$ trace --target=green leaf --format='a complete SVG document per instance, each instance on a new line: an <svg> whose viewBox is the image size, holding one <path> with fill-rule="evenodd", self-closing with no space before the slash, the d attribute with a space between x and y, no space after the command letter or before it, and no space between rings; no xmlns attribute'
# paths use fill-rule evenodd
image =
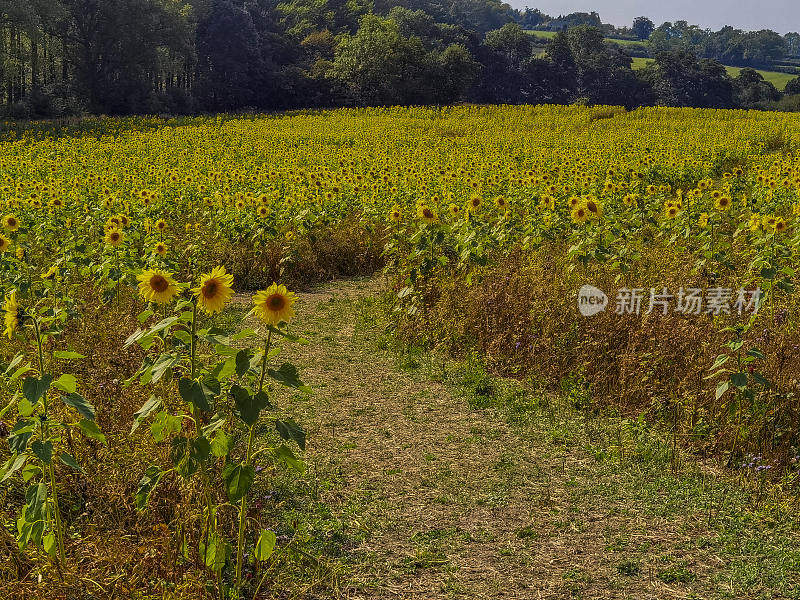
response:
<svg viewBox="0 0 800 600"><path fill-rule="evenodd" d="M240 418L247 426L253 426L258 420L260 411L269 405L267 397L265 393L253 395L247 390L237 385L232 385L230 392L233 397Z"/></svg>
<svg viewBox="0 0 800 600"><path fill-rule="evenodd" d="M251 487L255 477L255 469L250 465L237 464L229 463L225 468L222 475L228 497L230 501L235 503L245 496Z"/></svg>
<svg viewBox="0 0 800 600"><path fill-rule="evenodd" d="M255 559L262 562L268 560L273 553L276 542L276 535L274 532L267 530L261 530L259 537L254 549Z"/></svg>
<svg viewBox="0 0 800 600"><path fill-rule="evenodd" d="M718 401L728 390L730 386L730 381L724 381L719 384L716 389L715 396Z"/></svg>
<svg viewBox="0 0 800 600"><path fill-rule="evenodd" d="M207 393L209 389L204 386L198 381L187 378L181 378L178 384L180 394L184 401L193 405L198 409L204 411L210 411L211 407Z"/></svg>
<svg viewBox="0 0 800 600"><path fill-rule="evenodd" d="M45 518L44 510L48 491L46 483L40 482L29 487L26 493L26 504L24 513L25 519L28 523L33 523Z"/></svg>
<svg viewBox="0 0 800 600"><path fill-rule="evenodd" d="M61 462L67 466L79 471L83 471L82 467L79 465L74 457L68 453L63 452L60 457Z"/></svg>
<svg viewBox="0 0 800 600"><path fill-rule="evenodd" d="M230 547L227 541L215 532L211 532L206 538L202 536L199 545L199 553L207 568L214 572L220 572L224 567L230 554Z"/></svg>
<svg viewBox="0 0 800 600"><path fill-rule="evenodd" d="M107 443L105 436L100 430L97 424L92 420L86 419L82 419L79 424L79 427L86 437L97 440L103 444Z"/></svg>
<svg viewBox="0 0 800 600"><path fill-rule="evenodd" d="M227 435L224 430L218 430L215 434L211 442L210 447L211 453L216 457L221 458L227 456L232 448L233 444L233 438Z"/></svg>
<svg viewBox="0 0 800 600"><path fill-rule="evenodd" d="M305 450L306 444L306 434L304 430L292 420L283 421L279 420L276 420L275 425L280 436L287 441L294 440L302 450Z"/></svg>
<svg viewBox="0 0 800 600"><path fill-rule="evenodd" d="M164 411L160 411L156 416L151 426L150 430L155 442L159 443L164 441L173 433L181 430L181 419Z"/></svg>
<svg viewBox="0 0 800 600"><path fill-rule="evenodd" d="M299 378L298 372L296 367L289 363L284 363L278 370L268 369L269 376L273 379L288 387L298 389L307 393L311 393L311 388L305 385Z"/></svg>
<svg viewBox="0 0 800 600"><path fill-rule="evenodd" d="M23 481L27 483L34 477L39 477L42 473L42 469L38 466L34 464L29 463L23 468L22 473Z"/></svg>
<svg viewBox="0 0 800 600"><path fill-rule="evenodd" d="M306 339L296 336L285 331L275 326L269 325L268 329L274 333L283 337L290 341L305 345L309 343Z"/></svg>
<svg viewBox="0 0 800 600"><path fill-rule="evenodd" d="M130 433L132 433L138 428L142 421L146 419L151 413L160 407L162 402L160 398L152 395L138 411L134 415L134 421Z"/></svg>
<svg viewBox="0 0 800 600"><path fill-rule="evenodd" d="M52 444L50 441L43 442L38 439L31 444L31 452L45 464L50 464L53 449Z"/></svg>
<svg viewBox="0 0 800 600"><path fill-rule="evenodd" d="M141 511L145 508L155 488L158 484L163 475L163 473L159 467L155 465L151 465L147 469L145 473L139 482L136 494L134 498L137 509Z"/></svg>
<svg viewBox="0 0 800 600"><path fill-rule="evenodd" d="M51 532L44 537L42 541L43 547L45 551L51 559L55 559L56 555L56 538L55 533Z"/></svg>
<svg viewBox="0 0 800 600"><path fill-rule="evenodd" d="M54 381L52 385L61 391L70 394L76 393L77 389L77 380L75 376L71 374L62 374L58 379Z"/></svg>
<svg viewBox="0 0 800 600"><path fill-rule="evenodd" d="M10 458L0 470L1 477L0 478L0 483L4 482L23 466L28 458L26 454L20 453Z"/></svg>
<svg viewBox="0 0 800 600"><path fill-rule="evenodd" d="M710 369L711 371L715 370L723 365L730 359L730 355L724 355L724 354L717 357L714 363Z"/></svg>
<svg viewBox="0 0 800 600"><path fill-rule="evenodd" d="M69 406L75 408L86 420L95 421L95 407L82 396L76 393L71 393L61 397L62 401Z"/></svg>
<svg viewBox="0 0 800 600"><path fill-rule="evenodd" d="M69 351L53 351L53 357L57 359L66 360L77 360L86 358L86 356L77 352Z"/></svg>
<svg viewBox="0 0 800 600"><path fill-rule="evenodd" d="M743 372L736 373L732 373L730 376L730 382L735 386L741 389L745 388L747 385L747 373Z"/></svg>
<svg viewBox="0 0 800 600"><path fill-rule="evenodd" d="M250 368L250 355L249 350L241 350L236 354L235 361L235 370L236 374L240 377L246 374Z"/></svg>
<svg viewBox="0 0 800 600"><path fill-rule="evenodd" d="M28 417L32 415L35 409L34 405L31 404L26 398L22 398L19 402L17 407L18 409L18 413L23 417Z"/></svg>
<svg viewBox="0 0 800 600"><path fill-rule="evenodd" d="M302 473L305 469L305 465L301 460L297 459L293 452L285 445L281 445L281 446L273 450L273 455L276 460L297 471Z"/></svg>
<svg viewBox="0 0 800 600"><path fill-rule="evenodd" d="M766 358L762 351L760 349L756 348L752 348L748 350L747 355L757 359L763 360Z"/></svg>
<svg viewBox="0 0 800 600"><path fill-rule="evenodd" d="M46 374L39 378L28 377L23 382L23 394L32 404L36 404L46 393L49 388L52 381L52 375Z"/></svg>

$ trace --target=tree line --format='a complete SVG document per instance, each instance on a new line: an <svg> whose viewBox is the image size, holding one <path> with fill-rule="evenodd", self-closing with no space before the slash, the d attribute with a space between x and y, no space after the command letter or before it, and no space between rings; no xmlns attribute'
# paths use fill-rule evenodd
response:
<svg viewBox="0 0 800 600"><path fill-rule="evenodd" d="M793 108L800 83L789 83L786 98L752 69L744 69L733 79L719 62L693 45L673 42L686 37L654 26L650 36L655 61L640 71L631 70L631 57L620 47L603 39L608 33L590 13L590 23L580 23L580 13L542 49L523 27L532 11L517 11L496 0L290 0L0 0L0 105L6 117L21 118L80 114L185 113L242 110L275 110L359 105L479 103L567 103L576 101L632 107L650 104L714 107ZM648 26L640 17L630 30ZM745 44L740 55L752 61Z"/></svg>

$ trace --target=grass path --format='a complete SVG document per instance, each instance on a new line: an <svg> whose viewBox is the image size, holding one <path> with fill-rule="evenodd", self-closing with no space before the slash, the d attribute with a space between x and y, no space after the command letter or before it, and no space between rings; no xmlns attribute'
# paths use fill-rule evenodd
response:
<svg viewBox="0 0 800 600"><path fill-rule="evenodd" d="M490 378L477 362L445 363L423 355L400 355L388 346L378 280L354 280L325 285L315 292L301 294L296 329L312 342L287 351L303 368L304 379L316 389L313 397L293 397L291 411L309 432L308 472L299 485L311 498L290 514L308 534L307 552L316 554L322 566L309 575L310 583L292 595L313 598L637 598L800 598L800 545L791 525L730 477L693 461L673 461L667 441L644 425L592 414L580 386L568 387L564 395L552 397L528 391L518 384Z"/></svg>

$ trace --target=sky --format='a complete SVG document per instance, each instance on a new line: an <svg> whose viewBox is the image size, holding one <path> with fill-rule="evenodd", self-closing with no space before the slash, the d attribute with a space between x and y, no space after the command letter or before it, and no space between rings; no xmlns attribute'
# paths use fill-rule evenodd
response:
<svg viewBox="0 0 800 600"><path fill-rule="evenodd" d="M603 22L618 25L630 25L636 16L647 15L657 26L666 21L684 20L705 28L718 29L725 25L730 25L743 30L771 29L782 34L792 31L800 31L800 1L794 0L598 0L504 0L516 8L532 7L554 16L578 11L583 12L598 11Z"/></svg>

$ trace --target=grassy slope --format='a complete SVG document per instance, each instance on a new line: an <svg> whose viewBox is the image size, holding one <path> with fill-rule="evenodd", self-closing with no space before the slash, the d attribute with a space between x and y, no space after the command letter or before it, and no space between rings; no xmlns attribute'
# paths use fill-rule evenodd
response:
<svg viewBox="0 0 800 600"><path fill-rule="evenodd" d="M606 38L606 41L623 46L645 46L647 41L639 40L627 40L612 38ZM556 32L550 31L526 30L526 33L535 36L546 39L551 39L556 36Z"/></svg>
<svg viewBox="0 0 800 600"><path fill-rule="evenodd" d="M792 74L774 71L762 70L758 70L765 80L770 81L778 90L783 90L788 82L798 76ZM646 42L634 40L619 40L607 37L607 41L625 46L644 46ZM652 59L640 57L633 57L632 67L635 69L640 69L647 65ZM526 30L529 34L543 38L550 39L557 34L553 32ZM738 67L726 66L728 73L733 77L737 76L741 68Z"/></svg>
<svg viewBox="0 0 800 600"><path fill-rule="evenodd" d="M290 565L278 570L272 596L291 589L308 597L405 598L757 598L800 597L800 554L793 524L777 512L764 509L756 494L712 465L702 466L679 455L674 462L666 436L650 428L584 410L587 400L578 387L568 387L565 394L552 398L512 382L491 379L477 362L454 364L427 354L395 352L387 335L376 280L339 282L300 296L297 330L312 342L290 351L317 392L310 398L293 397L290 410L309 431L308 475L291 485L299 496L264 518L293 523L305 541L300 550L316 557L316 569L293 573Z"/></svg>
<svg viewBox="0 0 800 600"><path fill-rule="evenodd" d="M781 72L757 70L765 79L773 84L778 90L783 90L788 82L798 76ZM653 59L637 57L633 58L632 68L637 69L643 68ZM736 77L742 68L726 66L726 68L731 77Z"/></svg>

